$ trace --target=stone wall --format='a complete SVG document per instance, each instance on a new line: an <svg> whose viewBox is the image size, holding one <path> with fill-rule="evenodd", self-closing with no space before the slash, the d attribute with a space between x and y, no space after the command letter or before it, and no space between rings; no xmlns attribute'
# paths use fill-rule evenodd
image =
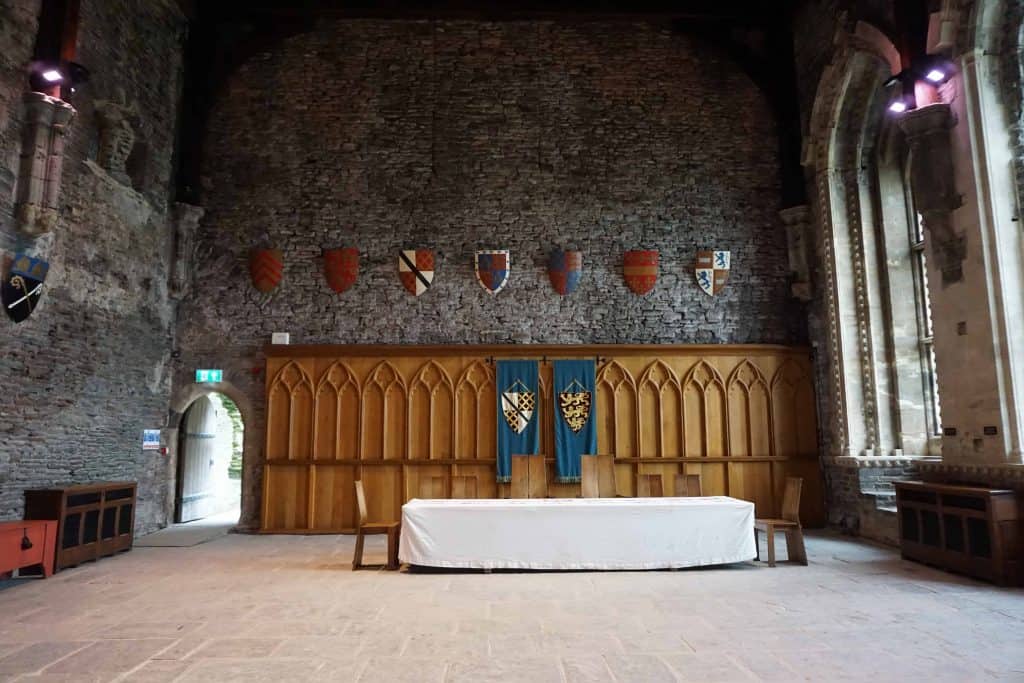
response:
<svg viewBox="0 0 1024 683"><path fill-rule="evenodd" d="M12 220L13 181L20 149L21 99L34 40L39 1L0 0L0 249L5 257L25 250L51 263L40 304L29 320L17 325L0 314L0 334L6 346L0 354L0 384L5 388L0 415L0 520L20 516L25 488L102 479L132 479L140 483L136 530L147 531L166 523L169 458L141 451L141 431L164 425L170 393L170 350L173 344L175 307L166 294L171 243L168 221L177 112L180 97L185 23L175 3L150 0L82 0L77 61L89 67L93 78L73 99L78 113L70 127L58 225L52 233L32 240L15 231ZM99 148L95 102L120 100L120 92L128 93L123 103L136 111L130 118L136 133L127 176L119 182L93 161Z"/></svg>
<svg viewBox="0 0 1024 683"><path fill-rule="evenodd" d="M250 463L260 456L263 346L274 331L289 331L295 343L803 343L800 309L788 296L786 243L780 220L775 123L758 89L715 47L651 24L519 22L366 21L329 22L253 58L236 73L213 111L206 154L204 207L194 299L181 308L179 386L187 384L194 367L225 367L227 381L257 407L245 453ZM418 299L408 294L396 278L399 248L434 248L437 258L434 286ZM713 247L732 250L733 268L725 291L712 299L698 290L692 271L696 249ZM563 299L552 290L545 271L547 255L555 247L582 249L585 275L577 292ZM645 297L630 293L621 275L623 250L660 249L661 269L657 288ZM495 297L485 293L473 276L473 251L488 248L512 249L512 274L507 288ZM271 296L258 295L248 280L247 261L250 249L263 245L284 250L284 282ZM350 290L336 296L324 280L321 250L350 245L361 249L360 278ZM259 468L247 466L245 517L253 521Z"/></svg>

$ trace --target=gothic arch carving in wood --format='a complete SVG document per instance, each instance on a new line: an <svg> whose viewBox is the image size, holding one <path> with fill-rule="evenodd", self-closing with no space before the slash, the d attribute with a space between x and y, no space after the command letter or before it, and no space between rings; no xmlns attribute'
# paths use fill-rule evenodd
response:
<svg viewBox="0 0 1024 683"><path fill-rule="evenodd" d="M720 457L727 455L726 438L728 434L725 385L719 372L704 359L700 359L688 372L682 385L683 407L683 426L685 438L685 448L687 456Z"/></svg>
<svg viewBox="0 0 1024 683"><path fill-rule="evenodd" d="M599 424L598 433L599 443L604 443L608 449L618 457L632 457L638 455L637 388L632 374L619 362L613 360L606 363L598 373L596 385Z"/></svg>
<svg viewBox="0 0 1024 683"><path fill-rule="evenodd" d="M373 369L363 387L363 403L361 427L361 458L365 460L398 459L405 457L407 425L407 389L405 381L400 373L390 361L384 359Z"/></svg>
<svg viewBox="0 0 1024 683"><path fill-rule="evenodd" d="M640 423L640 453L646 456L669 457L679 457L683 455L683 422L678 418L682 413L682 390L678 377L673 369L662 360L658 359L649 364L640 379L638 392L639 398L638 419Z"/></svg>
<svg viewBox="0 0 1024 683"><path fill-rule="evenodd" d="M314 395L312 379L297 362L289 362L275 376L268 393L268 407L267 411L268 433L272 438L268 443L267 459L284 460L304 459L311 457L312 441L313 403Z"/></svg>
<svg viewBox="0 0 1024 683"><path fill-rule="evenodd" d="M335 361L323 372L318 383L315 396L314 421L314 445L313 458L319 460L353 459L358 457L358 427L359 423L360 391L358 379L348 365L341 361Z"/></svg>
<svg viewBox="0 0 1024 683"><path fill-rule="evenodd" d="M455 421L455 393L452 381L447 371L435 361L431 360L424 364L410 384L409 395L409 417L408 421L409 441L408 457L415 459L435 459L452 457L454 447Z"/></svg>
<svg viewBox="0 0 1024 683"><path fill-rule="evenodd" d="M728 401L729 451L730 456L774 456L773 431L771 408L771 397L768 383L761 370L749 359L744 359L730 374L727 386Z"/></svg>
<svg viewBox="0 0 1024 683"><path fill-rule="evenodd" d="M496 445L496 401L494 372L484 360L476 360L466 367L459 379L455 392L455 439L455 457L482 459L493 458Z"/></svg>

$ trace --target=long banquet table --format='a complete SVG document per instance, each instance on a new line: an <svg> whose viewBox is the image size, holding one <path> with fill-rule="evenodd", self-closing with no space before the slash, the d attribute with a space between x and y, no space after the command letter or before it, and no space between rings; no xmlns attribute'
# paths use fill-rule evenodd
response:
<svg viewBox="0 0 1024 683"><path fill-rule="evenodd" d="M678 568L733 563L753 559L756 554L753 531L754 504L727 496L690 498L509 499L489 500L412 500L402 506L402 528L399 554L401 562L428 567L494 569L595 569L612 570Z"/></svg>

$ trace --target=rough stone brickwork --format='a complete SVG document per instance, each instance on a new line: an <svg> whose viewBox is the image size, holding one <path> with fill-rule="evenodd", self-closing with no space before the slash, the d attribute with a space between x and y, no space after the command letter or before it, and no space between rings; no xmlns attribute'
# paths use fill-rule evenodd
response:
<svg viewBox="0 0 1024 683"><path fill-rule="evenodd" d="M119 478L138 480L140 499L136 520L137 531L150 530L166 523L168 459L141 451L141 431L164 425L170 393L170 355L174 330L174 308L166 295L170 243L167 222L177 110L181 85L184 20L173 2L146 0L83 0L77 59L92 71L92 79L73 100L78 113L70 128L58 226L51 234L32 240L14 232L11 218L13 179L19 152L20 102L34 40L39 1L0 0L0 249L5 257L23 249L51 262L40 306L28 320L16 326L0 314L0 384L4 389L0 409L0 520L20 516L24 489L61 482ZM98 141L93 101L116 99L121 89L136 106L136 144L128 164L133 188L119 183L94 164Z"/></svg>
<svg viewBox="0 0 1024 683"><path fill-rule="evenodd" d="M194 299L181 307L182 383L196 366L225 367L230 381L262 405L261 347L274 331L290 331L293 343L800 343L804 338L798 305L788 297L786 242L780 219L775 123L758 89L715 47L644 23L341 21L326 23L252 59L234 76L213 113L206 156L206 186ZM434 286L418 299L405 292L397 277L397 250L432 247L437 257ZM637 297L626 288L621 272L623 251L647 248L661 250L660 282L651 294ZM733 268L726 291L711 299L693 281L695 251L714 247L732 250ZM546 274L546 257L554 247L582 249L585 275L577 292L563 299L553 291ZM259 295L248 281L249 250L262 244L284 250L284 282L272 296ZM323 277L322 249L355 245L361 252L359 281L341 296L332 293ZM486 293L473 277L473 251L490 248L511 248L511 282L497 297ZM258 492L258 472L248 468L246 491ZM260 424L246 454L251 460L262 434Z"/></svg>

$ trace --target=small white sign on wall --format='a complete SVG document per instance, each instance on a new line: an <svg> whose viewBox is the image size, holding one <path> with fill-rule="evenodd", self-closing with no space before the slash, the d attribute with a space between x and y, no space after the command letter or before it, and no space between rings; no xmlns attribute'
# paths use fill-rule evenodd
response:
<svg viewBox="0 0 1024 683"><path fill-rule="evenodd" d="M272 334L272 344L277 345L286 345L290 343L290 334L286 332L276 332Z"/></svg>
<svg viewBox="0 0 1024 683"><path fill-rule="evenodd" d="M160 450L161 446L160 441L160 434L161 430L157 429L145 429L143 431L142 446L144 451L151 450Z"/></svg>

